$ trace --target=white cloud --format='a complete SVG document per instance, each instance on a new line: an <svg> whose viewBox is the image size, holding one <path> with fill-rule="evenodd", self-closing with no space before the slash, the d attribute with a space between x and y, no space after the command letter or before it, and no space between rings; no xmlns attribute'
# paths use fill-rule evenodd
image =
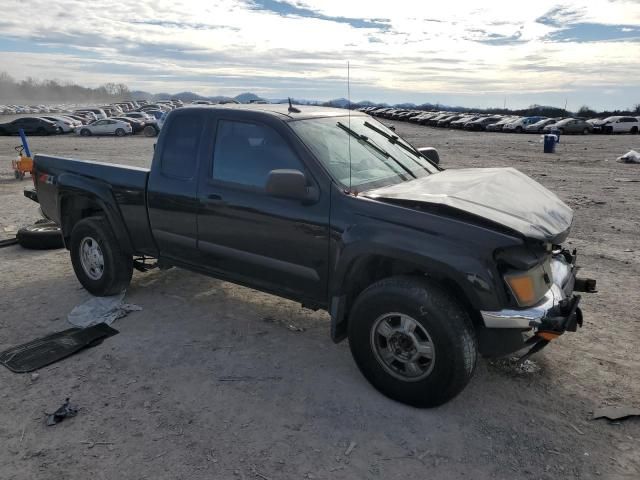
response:
<svg viewBox="0 0 640 480"><path fill-rule="evenodd" d="M342 96L346 62L351 61L355 96L386 99L393 94L398 101L423 95L425 102L444 95L492 101L505 95L522 98L522 102L533 102L536 95L572 92L584 96L593 88L624 89L636 85L640 72L640 41L629 39L625 41L570 42L550 41L549 35L562 29L567 23L586 22L627 28L640 24L640 3L632 1L540 0L533 2L493 1L481 6L476 1L421 2L405 0L384 1L358 0L297 0L294 5L317 13L314 19L304 14L284 16L272 11L257 10L244 1L140 0L118 4L118 8L101 8L85 0L32 1L3 0L3 16L0 20L0 69L19 77L27 75L58 78L93 85L110 81L124 81L134 88L170 91L196 90L207 95L251 89L257 93L272 96L303 93L321 98ZM356 28L343 19L347 18L388 24L388 28ZM536 21L561 5L562 9L550 23ZM17 47L3 52L9 38Z"/></svg>

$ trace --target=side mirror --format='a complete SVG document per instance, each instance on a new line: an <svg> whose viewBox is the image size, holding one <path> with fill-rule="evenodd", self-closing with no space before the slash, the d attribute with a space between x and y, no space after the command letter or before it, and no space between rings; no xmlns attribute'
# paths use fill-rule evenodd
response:
<svg viewBox="0 0 640 480"><path fill-rule="evenodd" d="M267 194L276 197L292 199L309 202L317 199L317 189L314 187L308 187L304 173L298 170L290 169L277 169L269 172L266 184L266 190Z"/></svg>
<svg viewBox="0 0 640 480"><path fill-rule="evenodd" d="M440 163L440 160L438 152L435 148L431 147L421 147L423 148L418 148L418 150L422 156L426 158L432 162L433 163L437 165Z"/></svg>

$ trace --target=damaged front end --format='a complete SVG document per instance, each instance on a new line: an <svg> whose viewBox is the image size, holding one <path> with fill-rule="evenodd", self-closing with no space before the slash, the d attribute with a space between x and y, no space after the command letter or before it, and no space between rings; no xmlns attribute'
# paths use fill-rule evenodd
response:
<svg viewBox="0 0 640 480"><path fill-rule="evenodd" d="M565 249L558 248L553 251L549 261L542 270L550 286L542 298L535 305L524 308L512 308L495 311L482 311L481 316L487 329L509 329L511 334L504 337L511 337L512 345L500 353L507 353L527 347L530 349L521 357L521 362L543 348L566 331L574 332L583 324L582 313L579 307L581 297L574 292L586 292L591 293L596 291L596 281L592 279L582 279L576 277L577 269L576 262L577 256L576 251L570 252ZM524 332L533 333L525 342L523 335ZM522 338L518 349L518 342L512 339Z"/></svg>

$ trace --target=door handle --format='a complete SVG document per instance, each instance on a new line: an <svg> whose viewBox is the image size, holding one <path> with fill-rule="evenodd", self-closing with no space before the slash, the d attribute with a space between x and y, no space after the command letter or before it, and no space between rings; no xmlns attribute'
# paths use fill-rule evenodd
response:
<svg viewBox="0 0 640 480"><path fill-rule="evenodd" d="M226 203L219 194L209 194L206 198L206 202L207 204L216 205L225 205Z"/></svg>

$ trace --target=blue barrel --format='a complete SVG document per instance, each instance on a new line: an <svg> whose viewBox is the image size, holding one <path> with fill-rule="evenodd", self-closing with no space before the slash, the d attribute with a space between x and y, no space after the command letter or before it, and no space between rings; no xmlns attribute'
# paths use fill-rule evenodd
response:
<svg viewBox="0 0 640 480"><path fill-rule="evenodd" d="M557 139L556 135L551 134L547 134L545 135L544 136L544 153L554 153L555 151L555 147Z"/></svg>

